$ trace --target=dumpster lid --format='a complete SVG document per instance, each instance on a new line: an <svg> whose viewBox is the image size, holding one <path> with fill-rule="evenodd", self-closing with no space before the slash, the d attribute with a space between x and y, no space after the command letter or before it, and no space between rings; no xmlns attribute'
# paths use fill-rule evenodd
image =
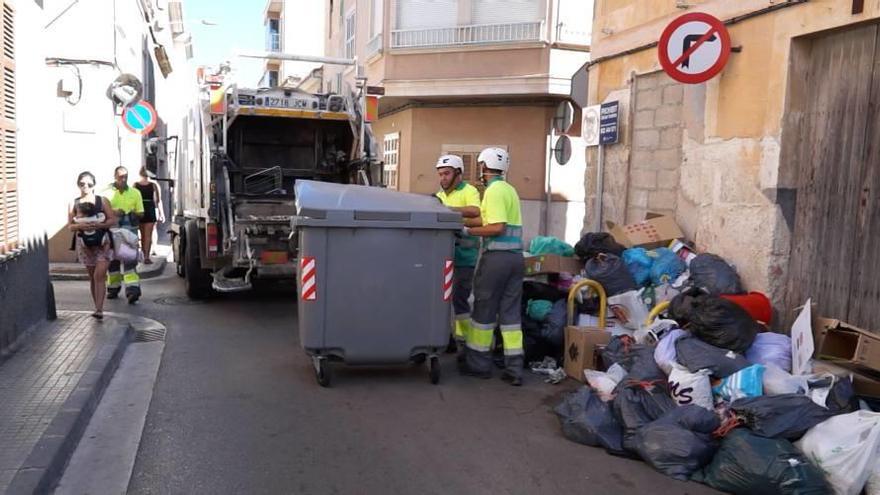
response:
<svg viewBox="0 0 880 495"><path fill-rule="evenodd" d="M294 186L295 190L297 221L298 225L333 226L380 226L410 228L458 229L461 225L461 215L449 209L436 198L431 196L407 193L376 187L357 185L351 185L305 180L298 180Z"/></svg>

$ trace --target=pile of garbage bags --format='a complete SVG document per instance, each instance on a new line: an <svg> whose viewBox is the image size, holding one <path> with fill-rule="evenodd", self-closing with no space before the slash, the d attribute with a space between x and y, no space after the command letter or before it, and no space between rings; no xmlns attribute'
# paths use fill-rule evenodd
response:
<svg viewBox="0 0 880 495"><path fill-rule="evenodd" d="M880 494L880 414L869 410L855 394L851 380L828 374L791 375L791 340L785 335L771 332L742 307L711 292L709 287L686 287L670 303L666 317L650 331L614 336L601 352L601 369L584 372L588 384L565 397L555 410L565 437L581 444L604 449L611 455L640 459L663 474L679 480L692 480L729 493L840 494ZM706 285L720 287L739 280L728 276L702 279Z"/></svg>

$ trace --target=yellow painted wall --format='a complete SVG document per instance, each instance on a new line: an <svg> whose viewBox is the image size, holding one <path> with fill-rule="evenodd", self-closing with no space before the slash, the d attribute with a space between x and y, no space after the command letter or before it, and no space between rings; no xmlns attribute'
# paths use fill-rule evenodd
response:
<svg viewBox="0 0 880 495"><path fill-rule="evenodd" d="M782 298L789 253L790 233L773 198L778 184L780 149L792 39L861 22L876 22L880 16L880 0L866 0L863 14L851 15L852 2L845 0L811 0L728 25L733 46L742 46L742 52L732 54L724 71L706 84L685 87L685 101L699 101L697 112L686 113L685 138L683 145L679 205L688 204L687 210L676 211L679 222L700 249L716 252L736 264L749 289L767 291L778 303ZM724 20L743 13L736 10L765 8L777 2L750 0L727 2L723 0L688 1L699 6L684 10L676 9L674 0L598 0L594 23L593 53L609 57L590 68L589 102L600 103L613 91L630 91L633 76L661 70L654 47L623 56L613 54L659 39L663 26L680 13L705 10L716 13ZM625 151L630 146L625 136L619 148ZM624 172L606 170L606 174L620 174Z"/></svg>

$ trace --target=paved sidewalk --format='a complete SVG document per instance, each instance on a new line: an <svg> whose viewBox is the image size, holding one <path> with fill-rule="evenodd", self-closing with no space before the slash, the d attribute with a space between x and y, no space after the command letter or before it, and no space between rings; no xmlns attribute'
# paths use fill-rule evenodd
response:
<svg viewBox="0 0 880 495"><path fill-rule="evenodd" d="M40 326L24 337L20 350L0 364L0 460L0 492L27 493L38 491L46 481L59 475L86 425L130 338L130 321L123 315L106 315L102 322L92 318L87 312L59 311L57 320Z"/></svg>

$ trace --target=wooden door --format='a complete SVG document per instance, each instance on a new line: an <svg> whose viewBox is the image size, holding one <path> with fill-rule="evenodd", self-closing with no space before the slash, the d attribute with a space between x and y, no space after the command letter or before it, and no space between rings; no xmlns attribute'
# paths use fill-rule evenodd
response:
<svg viewBox="0 0 880 495"><path fill-rule="evenodd" d="M880 99L880 71L875 70L878 66L878 25L868 25L826 35L813 40L808 63L805 110L799 135L796 213L792 241L787 308L797 307L811 296L822 315L840 318L857 325L880 329L877 320L869 317L880 315L877 292L880 267L876 260L880 250L880 215L877 199L880 164L880 126L877 122L877 103Z"/></svg>

